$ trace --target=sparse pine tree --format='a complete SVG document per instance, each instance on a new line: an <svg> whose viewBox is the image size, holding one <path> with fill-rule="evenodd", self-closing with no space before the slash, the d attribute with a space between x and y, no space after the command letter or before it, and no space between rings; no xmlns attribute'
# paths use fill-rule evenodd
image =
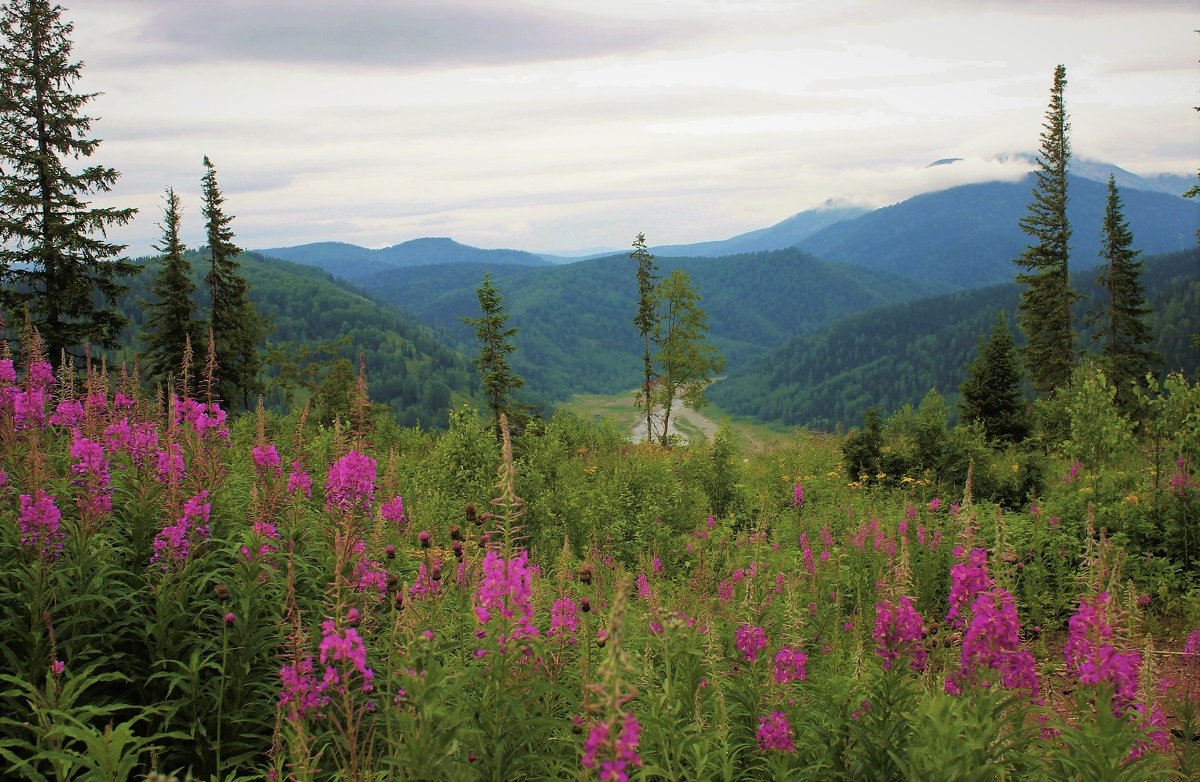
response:
<svg viewBox="0 0 1200 782"><path fill-rule="evenodd" d="M1131 409L1135 400L1131 384L1143 380L1153 364L1162 359L1148 347L1153 335L1144 320L1150 313L1141 283L1142 264L1138 257L1140 253L1132 248L1133 236L1123 215L1122 206L1115 178L1110 174L1100 257L1105 261L1098 280L1108 295L1096 312L1097 327L1093 338L1101 344L1100 363L1108 379L1117 388L1117 403L1125 412Z"/></svg>
<svg viewBox="0 0 1200 782"><path fill-rule="evenodd" d="M206 155L202 161L206 171L202 179L202 212L206 221L206 234L210 252L210 266L205 278L209 291L210 318L209 325L215 344L219 371L216 396L227 404L240 399L243 409L248 409L251 398L261 392L258 375L261 364L259 345L265 330L249 298L249 286L241 274L238 258L242 251L234 242L234 234L231 227L233 217L224 212L224 198L217 183L215 167Z"/></svg>
<svg viewBox="0 0 1200 782"><path fill-rule="evenodd" d="M190 341L194 345L203 344L203 325L195 319L196 309L193 297L195 286L191 278L191 267L185 255L186 248L180 238L181 209L179 196L171 188L166 191L163 222L159 224L163 231L163 239L155 248L162 255L158 262L159 268L150 286L155 301L144 303L147 315L143 328L142 339L145 346L145 364L149 378L166 384L168 378L179 375L183 368L186 342Z"/></svg>
<svg viewBox="0 0 1200 782"><path fill-rule="evenodd" d="M82 112L94 95L73 92L73 83L80 77L82 64L72 59L71 24L60 20L61 8L45 0L11 0L0 11L0 286L0 304L11 311L26 307L45 343L49 359L57 364L64 352L80 355L79 347L91 344L113 349L127 320L115 304L128 287L122 281L140 268L120 255L125 246L107 241L106 231L131 221L135 208L92 207L88 200L93 194L109 192L119 176L116 170L93 164L74 174L68 167L93 155L101 141L89 137L92 119Z"/></svg>
<svg viewBox="0 0 1200 782"><path fill-rule="evenodd" d="M643 340L643 351L644 373L642 388L637 396L637 405L644 407L646 416L646 440L653 441L653 408L654 372L650 344L657 325L657 303L656 291L658 279L654 256L647 250L644 233L639 233L635 239L630 257L637 265L637 277L639 296L638 312L634 319L634 323L638 328Z"/></svg>
<svg viewBox="0 0 1200 782"><path fill-rule="evenodd" d="M990 443L1013 443L1022 441L1028 433L1029 427L1021 385L1021 373L1014 342L1002 311L986 341L980 334L978 353L967 369L967 377L960 386L960 410L963 421L979 423Z"/></svg>
<svg viewBox="0 0 1200 782"><path fill-rule="evenodd" d="M1063 96L1066 80L1065 66L1059 65L1055 70L1050 102L1041 134L1041 149L1037 160L1036 185L1027 215L1020 220L1020 227L1036 241L1015 261L1025 272L1017 274L1017 282L1023 285L1017 320L1028 341L1023 352L1024 364L1037 391L1048 394L1070 381L1075 355L1075 335L1072 324L1072 306L1077 297L1070 287L1068 265L1071 230L1067 216L1067 191L1070 148L1068 136L1069 124Z"/></svg>
<svg viewBox="0 0 1200 782"><path fill-rule="evenodd" d="M505 328L509 315L505 312L501 292L493 285L491 273L485 273L477 294L482 316L476 318L460 318L463 322L474 327L480 347L480 353L474 362L481 372L487 404L493 415L493 430L498 441L502 439L500 420L501 413L511 415L521 412L513 399L513 392L524 385L524 381L512 370L507 357L516 349L510 340L517 334L517 328Z"/></svg>
<svg viewBox="0 0 1200 782"><path fill-rule="evenodd" d="M656 296L661 305L653 340L658 348L655 358L658 368L658 382L651 397L654 404L662 409L661 444L669 446L669 426L674 400L679 399L687 407L698 410L707 403L704 392L709 383L724 368L724 360L713 346L706 342L707 316L698 306L700 298L687 273L680 269L676 269L658 285Z"/></svg>

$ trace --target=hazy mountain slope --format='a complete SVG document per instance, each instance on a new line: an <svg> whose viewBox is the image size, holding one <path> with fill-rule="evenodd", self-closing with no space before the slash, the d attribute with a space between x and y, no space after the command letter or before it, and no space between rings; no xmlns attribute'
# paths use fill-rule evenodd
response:
<svg viewBox="0 0 1200 782"><path fill-rule="evenodd" d="M748 232L723 240L687 244L654 246L650 249L656 256L669 257L715 257L776 250L791 247L828 226L866 214L871 209L860 206L839 206L831 201L821 207L806 210L769 227Z"/></svg>
<svg viewBox="0 0 1200 782"><path fill-rule="evenodd" d="M917 196L905 201L823 229L799 243L800 248L829 261L845 262L963 287L974 287L1010 281L1015 273L1014 260L1028 244L1028 237L1018 227L1031 199L1032 175L1018 182L991 182L961 186ZM1125 214L1135 238L1135 246L1148 254L1181 251L1194 245L1196 228L1200 223L1200 204L1163 193L1131 189L1121 191ZM1097 264L1106 194L1105 184L1072 175L1069 184L1068 217L1073 228L1071 261L1073 271L1091 268Z"/></svg>
<svg viewBox="0 0 1200 782"><path fill-rule="evenodd" d="M947 294L852 315L825 328L795 338L738 373L711 386L709 398L732 413L788 425L805 424L818 429L832 429L837 423L856 424L869 405L889 412L907 403L916 405L931 387L953 400L981 333L991 330L997 310L1003 310L1016 334L1015 312L1020 292L1015 283ZM1191 335L1200 332L1200 253L1194 250L1146 259L1143 280L1149 302L1155 311L1151 322L1156 335L1155 347L1167 356L1166 367L1195 373L1200 364L1200 351L1191 345ZM1085 296L1078 314L1093 306L1101 295L1095 270L1076 275L1076 286Z"/></svg>

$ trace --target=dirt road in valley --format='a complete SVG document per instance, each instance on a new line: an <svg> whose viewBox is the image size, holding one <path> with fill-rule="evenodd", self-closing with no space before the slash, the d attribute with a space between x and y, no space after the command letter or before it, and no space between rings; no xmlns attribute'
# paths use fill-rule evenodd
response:
<svg viewBox="0 0 1200 782"><path fill-rule="evenodd" d="M718 429L718 424L701 413L685 407L680 399L676 399L672 407L671 416L669 424L669 434L678 436L686 442L688 436L675 425L681 420L703 432L706 438L711 440L715 435ZM630 437L634 443L646 441L646 427L644 417L630 429ZM657 428L661 421L656 417L655 425Z"/></svg>

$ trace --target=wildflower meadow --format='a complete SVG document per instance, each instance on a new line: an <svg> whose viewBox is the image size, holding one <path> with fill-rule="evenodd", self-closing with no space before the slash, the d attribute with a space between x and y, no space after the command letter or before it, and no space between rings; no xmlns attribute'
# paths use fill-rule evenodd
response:
<svg viewBox="0 0 1200 782"><path fill-rule="evenodd" d="M134 370L51 371L35 334L27 334L23 354L0 359L0 777L30 780L551 780L1161 780L1197 778L1200 688L1200 592L1196 590L1197 432L1195 389L1176 377L1152 399L1154 433L1122 442L1092 405L1075 417L1064 400L1065 445L1048 458L1015 451L973 458L966 474L911 473L847 478L837 436L800 433L789 444L750 450L725 429L712 441L673 448L631 444L611 425L560 413L512 438L469 409L455 410L446 433L404 428L373 412L362 382L350 419L327 428L308 422L306 411L228 416L211 395L211 373L147 397Z"/></svg>

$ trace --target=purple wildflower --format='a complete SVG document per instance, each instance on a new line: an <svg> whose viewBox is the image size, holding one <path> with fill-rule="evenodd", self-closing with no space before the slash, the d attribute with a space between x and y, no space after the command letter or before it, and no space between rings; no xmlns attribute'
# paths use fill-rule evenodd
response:
<svg viewBox="0 0 1200 782"><path fill-rule="evenodd" d="M369 513L374 500L374 485L376 478L376 460L357 451L351 451L330 467L327 475L325 508L327 512L353 513L357 511Z"/></svg>
<svg viewBox="0 0 1200 782"><path fill-rule="evenodd" d="M494 550L488 550L482 565L482 571L477 594L476 617L481 624L487 625L496 613L508 620L517 620L509 637L502 635L496 640L503 646L509 638L515 639L537 636L539 631L532 621L534 613L531 601L532 572L527 566L528 552L523 550L506 561Z"/></svg>
<svg viewBox="0 0 1200 782"><path fill-rule="evenodd" d="M767 642L765 630L760 626L743 624L736 630L736 647L746 661L753 662L758 658L760 652L766 648Z"/></svg>
<svg viewBox="0 0 1200 782"><path fill-rule="evenodd" d="M761 750L777 750L788 753L795 753L794 736L793 729L785 713L780 711L772 711L769 716L759 718L760 725L757 732L757 739Z"/></svg>
<svg viewBox="0 0 1200 782"><path fill-rule="evenodd" d="M807 679L806 665L808 656L801 650L785 646L779 649L775 656L774 681L779 684L785 684L797 681L803 681Z"/></svg>
<svg viewBox="0 0 1200 782"><path fill-rule="evenodd" d="M926 652L922 643L925 630L923 620L907 596L903 596L895 603L886 599L876 603L876 619L873 637L877 645L877 652L883 660L884 670L891 670L894 663L903 656L910 660L910 668L915 671L923 671L926 666Z"/></svg>
<svg viewBox="0 0 1200 782"><path fill-rule="evenodd" d="M34 498L27 494L20 494L20 514L18 520L21 533L21 544L34 551L41 559L54 560L62 547L67 533L61 528L61 513L56 504L55 497L39 489Z"/></svg>

